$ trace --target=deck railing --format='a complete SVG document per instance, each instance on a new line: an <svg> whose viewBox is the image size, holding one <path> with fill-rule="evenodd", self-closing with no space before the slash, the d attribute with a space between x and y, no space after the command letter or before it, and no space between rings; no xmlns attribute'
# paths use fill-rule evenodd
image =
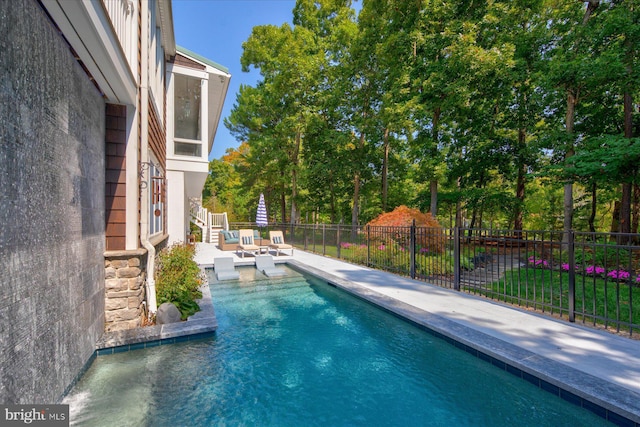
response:
<svg viewBox="0 0 640 427"><path fill-rule="evenodd" d="M278 229L285 233L285 240L301 249L409 277L432 284L484 297L562 318L636 337L640 330L640 234L497 230L493 229L402 227L356 227L332 224L276 224L261 230ZM230 229L257 228L254 223L231 223Z"/></svg>
<svg viewBox="0 0 640 427"><path fill-rule="evenodd" d="M226 212L222 213L209 213L209 226L212 228L227 230L229 229L229 225Z"/></svg>

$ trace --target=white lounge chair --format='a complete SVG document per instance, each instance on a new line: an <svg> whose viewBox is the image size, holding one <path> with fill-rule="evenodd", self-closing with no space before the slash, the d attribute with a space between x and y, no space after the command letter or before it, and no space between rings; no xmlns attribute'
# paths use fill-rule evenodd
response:
<svg viewBox="0 0 640 427"><path fill-rule="evenodd" d="M260 247L254 243L254 235L253 230L249 229L240 229L239 232L239 240L236 252L242 250L242 258L244 258L245 252L249 252L255 255L260 252Z"/></svg>
<svg viewBox="0 0 640 427"><path fill-rule="evenodd" d="M231 280L238 279L240 275L238 271L235 268L234 261L232 257L221 257L217 258L214 258L214 269L216 276L217 280L221 281L226 280Z"/></svg>
<svg viewBox="0 0 640 427"><path fill-rule="evenodd" d="M269 255L261 255L255 257L256 264L256 268L268 277L272 277L283 276L287 274L285 270L281 268L276 267L273 260L273 257Z"/></svg>
<svg viewBox="0 0 640 427"><path fill-rule="evenodd" d="M269 247L276 250L276 255L280 256L280 251L282 250L291 249L291 256L293 256L293 250L294 252L293 246L284 242L283 234L282 231L270 231L269 234L270 238L270 242Z"/></svg>

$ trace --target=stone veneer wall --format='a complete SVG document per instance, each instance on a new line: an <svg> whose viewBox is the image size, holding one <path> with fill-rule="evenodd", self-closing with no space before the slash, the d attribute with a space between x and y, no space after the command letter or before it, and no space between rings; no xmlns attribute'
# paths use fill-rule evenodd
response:
<svg viewBox="0 0 640 427"><path fill-rule="evenodd" d="M57 402L94 354L96 343L104 332L105 280L104 258L105 244L105 103L100 93L74 58L68 46L36 0L0 1L0 146L0 402L7 404L47 404Z"/></svg>
<svg viewBox="0 0 640 427"><path fill-rule="evenodd" d="M131 329L139 326L146 313L144 304L145 298L145 283L146 273L145 269L147 257L146 249L141 251L131 251L113 252L106 255L105 262L106 295L105 302L105 332Z"/></svg>

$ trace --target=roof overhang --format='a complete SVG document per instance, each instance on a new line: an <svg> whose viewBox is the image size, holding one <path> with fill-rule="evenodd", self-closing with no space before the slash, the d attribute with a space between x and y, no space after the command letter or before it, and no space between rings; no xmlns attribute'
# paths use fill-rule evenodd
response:
<svg viewBox="0 0 640 427"><path fill-rule="evenodd" d="M159 15L158 19L161 25L162 45L164 47L165 57L165 61L176 55L176 50L175 35L173 26L172 5L171 0L159 0L158 5Z"/></svg>
<svg viewBox="0 0 640 427"><path fill-rule="evenodd" d="M104 9L101 1L82 0L78 1L58 0L42 0L42 3L86 68L98 85L109 102L123 104L131 104L135 105L137 90L136 80L116 35L112 28L110 19Z"/></svg>

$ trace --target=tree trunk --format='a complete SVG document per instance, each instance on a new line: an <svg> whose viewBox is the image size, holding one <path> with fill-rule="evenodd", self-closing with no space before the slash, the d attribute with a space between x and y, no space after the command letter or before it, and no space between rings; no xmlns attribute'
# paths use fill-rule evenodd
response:
<svg viewBox="0 0 640 427"><path fill-rule="evenodd" d="M431 202L430 209L431 214L434 219L436 219L437 211L437 201L438 181L436 180L431 180L430 183Z"/></svg>
<svg viewBox="0 0 640 427"><path fill-rule="evenodd" d="M574 147L573 138L575 119L575 110L578 103L579 88L567 88L567 109L565 121L566 131L570 136L571 140L565 153L565 160L569 159L574 153ZM563 241L568 242L568 232L572 229L573 209L573 184L570 182L564 186L564 221L563 225L564 233ZM600 0L589 0L583 19L582 25L586 25L591 16L600 4Z"/></svg>
<svg viewBox="0 0 640 427"><path fill-rule="evenodd" d="M280 205L281 209L281 219L282 223L286 223L286 211L287 213L286 206L286 196L285 191L284 184L282 185L282 189L280 192L280 197L281 201ZM284 178L284 171L280 171L282 179L281 182L285 183Z"/></svg>
<svg viewBox="0 0 640 427"><path fill-rule="evenodd" d="M591 195L591 211L590 216L588 220L589 228L590 232L595 233L595 221L597 206L597 186L596 181L592 182Z"/></svg>
<svg viewBox="0 0 640 427"><path fill-rule="evenodd" d="M331 223L335 224L337 222L336 199L334 181L332 172L330 172L329 177L330 200L330 205Z"/></svg>
<svg viewBox="0 0 640 427"><path fill-rule="evenodd" d="M615 200L614 205L614 209L612 214L612 218L610 231L611 233L615 233L619 232L620 228L619 226L620 202ZM612 235L611 240L613 240L614 239Z"/></svg>
<svg viewBox="0 0 640 427"><path fill-rule="evenodd" d="M390 149L389 134L389 129L385 128L384 132L383 141L383 152L382 175L382 209L383 213L387 211L388 185L388 166Z"/></svg>
<svg viewBox="0 0 640 427"><path fill-rule="evenodd" d="M523 211L525 192L526 166L523 161L519 161L517 173L516 194L517 203L514 218L514 229L517 235L520 235L523 228ZM518 143L519 151L523 151L526 141L526 131L523 129L519 129L518 134ZM522 157L521 154L517 154L519 159Z"/></svg>
<svg viewBox="0 0 640 427"><path fill-rule="evenodd" d="M585 25L591 16L594 11L596 10L600 3L600 1L598 0L589 0L585 14L583 18L583 20L582 24Z"/></svg>
<svg viewBox="0 0 640 427"><path fill-rule="evenodd" d="M455 220L455 227L462 227L462 221L461 202L459 198L456 203ZM457 179L456 185L458 192L459 193L460 193L461 183L461 179L459 176Z"/></svg>
<svg viewBox="0 0 640 427"><path fill-rule="evenodd" d="M563 224L564 236L563 240L568 241L568 232L572 229L573 207L573 186L571 182L564 185L564 220ZM567 108L565 122L566 131L570 138L573 138L575 119L575 110L578 98L576 94L570 89L567 92ZM574 145L572 139L568 144L564 159L567 160L574 155Z"/></svg>
<svg viewBox="0 0 640 427"><path fill-rule="evenodd" d="M437 215L438 183L435 170L432 179L430 182L430 193L431 198L430 205L430 211L433 218L435 219ZM436 151L438 148L438 141L439 121L441 114L441 107L436 107L434 111L432 125L433 125L432 136L433 140L436 145Z"/></svg>
<svg viewBox="0 0 640 427"><path fill-rule="evenodd" d="M297 205L296 201L297 197L297 176L299 161L299 156L301 141L301 134L299 130L295 136L295 143L294 148L292 154L292 162L293 166L291 174L292 193L291 196L291 223L297 223L299 214L297 210Z"/></svg>
<svg viewBox="0 0 640 427"><path fill-rule="evenodd" d="M360 172L358 169L354 174L354 191L353 195L352 216L352 228L354 229L358 226L359 208L359 196L361 181L361 177ZM365 137L364 132L361 133L358 147L358 152L361 156L364 147Z"/></svg>
<svg viewBox="0 0 640 427"><path fill-rule="evenodd" d="M620 211L620 232L625 233L631 233L631 205L632 185L629 181L622 184L622 193ZM633 138L633 128L632 115L633 111L632 98L630 92L624 92L624 128L625 138Z"/></svg>
<svg viewBox="0 0 640 427"><path fill-rule="evenodd" d="M637 233L640 220L640 185L637 184L633 184L633 195L632 208L632 212L631 233Z"/></svg>

